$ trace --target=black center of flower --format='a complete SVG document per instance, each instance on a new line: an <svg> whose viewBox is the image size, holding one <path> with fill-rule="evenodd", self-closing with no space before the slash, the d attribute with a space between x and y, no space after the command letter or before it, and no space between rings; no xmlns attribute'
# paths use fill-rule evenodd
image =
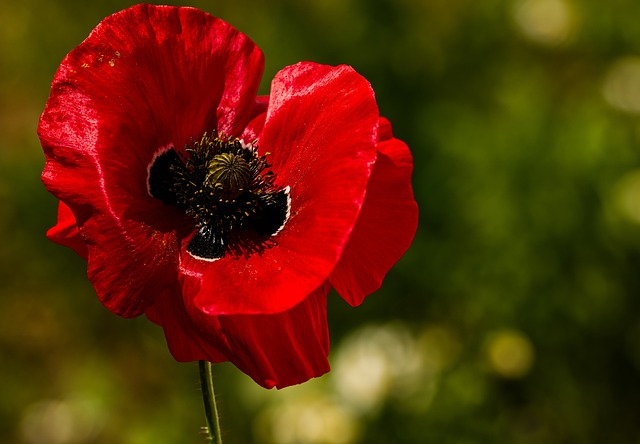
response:
<svg viewBox="0 0 640 444"><path fill-rule="evenodd" d="M277 234L284 226L289 216L290 205L288 188L280 189L274 185L275 176L266 160L266 155L259 157L255 145L247 145L236 139L218 137L216 133L209 135L205 134L200 140L186 146L184 155L180 155L172 146L160 151L149 165L147 182L150 195L181 209L195 220L197 232L187 246L187 251L195 257L206 260L221 259L231 248L250 252L260 247L268 237Z"/></svg>

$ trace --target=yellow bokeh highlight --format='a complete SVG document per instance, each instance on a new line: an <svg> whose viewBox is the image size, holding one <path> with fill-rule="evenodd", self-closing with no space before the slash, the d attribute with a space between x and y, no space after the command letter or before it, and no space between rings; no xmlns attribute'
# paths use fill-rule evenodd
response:
<svg viewBox="0 0 640 444"><path fill-rule="evenodd" d="M515 4L513 11L513 17L521 32L525 37L534 42L550 46L563 44L571 37L575 30L577 18L575 10L569 2L564 0L521 0Z"/></svg>
<svg viewBox="0 0 640 444"><path fill-rule="evenodd" d="M513 330L504 330L491 335L487 347L487 357L492 370L502 377L516 379L524 377L530 372L534 362L534 349L532 343L523 333Z"/></svg>
<svg viewBox="0 0 640 444"><path fill-rule="evenodd" d="M622 177L617 183L615 187L614 196L617 211L634 223L640 224L640 170L634 170Z"/></svg>
<svg viewBox="0 0 640 444"><path fill-rule="evenodd" d="M603 94L606 101L613 107L621 111L636 114L640 113L640 57L634 56L627 56L619 59L612 63L608 70L603 83Z"/></svg>

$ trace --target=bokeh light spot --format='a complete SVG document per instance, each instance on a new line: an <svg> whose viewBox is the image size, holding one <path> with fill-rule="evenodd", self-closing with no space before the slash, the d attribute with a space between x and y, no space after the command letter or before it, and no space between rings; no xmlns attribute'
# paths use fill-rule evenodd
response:
<svg viewBox="0 0 640 444"><path fill-rule="evenodd" d="M351 444L358 439L360 432L360 425L352 413L334 402L327 396L315 394L292 399L288 402L274 405L264 410L258 419L256 431L257 438L260 442L278 444Z"/></svg>
<svg viewBox="0 0 640 444"><path fill-rule="evenodd" d="M603 94L606 100L610 105L619 110L635 114L640 113L640 57L630 56L619 59L613 63L609 69L604 81L603 90Z"/></svg>
<svg viewBox="0 0 640 444"><path fill-rule="evenodd" d="M614 194L617 210L625 217L631 221L640 224L640 170L634 170L621 178L616 185Z"/></svg>
<svg viewBox="0 0 640 444"><path fill-rule="evenodd" d="M362 328L346 338L337 351L333 364L333 379L336 391L343 402L351 408L363 413L374 411L391 395L397 398L408 397L417 390L424 380L424 357L419 351L418 342L404 326L402 325L368 326Z"/></svg>
<svg viewBox="0 0 640 444"><path fill-rule="evenodd" d="M96 403L91 400L83 398L71 398L67 399L60 399L42 400L31 405L26 409L21 426L23 438L26 443L40 444L45 442L49 444L68 444L92 442L103 427L102 414Z"/></svg>
<svg viewBox="0 0 640 444"><path fill-rule="evenodd" d="M494 334L490 337L487 349L488 359L492 369L501 376L507 378L522 378L528 374L534 362L534 350L530 341L523 333L513 330L505 330Z"/></svg>
<svg viewBox="0 0 640 444"><path fill-rule="evenodd" d="M516 3L513 12L514 19L520 30L525 37L537 43L553 46L564 44L575 31L576 15L575 10L566 0L523 0Z"/></svg>

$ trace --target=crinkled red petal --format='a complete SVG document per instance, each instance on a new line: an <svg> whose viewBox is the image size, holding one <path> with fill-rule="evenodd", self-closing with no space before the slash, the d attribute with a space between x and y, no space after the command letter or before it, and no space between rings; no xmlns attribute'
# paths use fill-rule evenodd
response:
<svg viewBox="0 0 640 444"><path fill-rule="evenodd" d="M277 186L290 187L291 215L284 228L272 240L277 244L249 257L227 256L212 263L193 258L183 250L182 265L184 279L197 281L198 294L184 294L188 298L194 298L194 305L209 314L260 314L283 312L298 304L326 280L338 261L360 211L376 154L378 112L373 93L368 82L351 68L345 66L333 67L308 63L301 63L281 70L274 79L264 127L259 137L259 148L262 153L270 152L269 160L276 175Z"/></svg>
<svg viewBox="0 0 640 444"><path fill-rule="evenodd" d="M71 248L80 256L86 260L87 258L87 248L80 234L75 217L69 207L62 202L59 201L56 225L49 229L46 234L48 239L61 245Z"/></svg>
<svg viewBox="0 0 640 444"><path fill-rule="evenodd" d="M218 350L225 350L225 338L220 335L203 335L200 330L187 313L184 303L180 295L181 289L176 285L160 293L153 305L145 310L145 314L150 320L163 328L168 347L174 358L180 362L186 362L198 360L205 360L213 362L223 362L229 360ZM212 324L211 329L219 323L214 316L206 321Z"/></svg>
<svg viewBox="0 0 640 444"><path fill-rule="evenodd" d="M163 327L169 348L175 359L182 362L197 360L206 360L214 362L229 361L265 388L276 387L280 388L301 383L328 372L329 336L326 315L326 299L330 286L326 282L300 303L286 312L267 315L209 315L192 306L187 310L182 302L168 293L155 305L147 310L146 314L150 319Z"/></svg>
<svg viewBox="0 0 640 444"><path fill-rule="evenodd" d="M137 316L153 301L158 290L177 282L178 232L190 223L182 213L149 196L146 183L148 167L158 149L171 144L180 149L192 139L197 139L206 131L216 129L230 135L238 135L255 114L255 96L263 68L263 55L250 39L220 20L195 9L163 6L138 5L110 16L100 23L85 41L65 58L54 78L50 97L41 119L38 131L47 160L42 179L48 189L71 208L87 246L89 276L102 302L112 311L123 316Z"/></svg>
<svg viewBox="0 0 640 444"><path fill-rule="evenodd" d="M258 383L268 388L275 386L281 388L304 382L311 378L320 376L330 370L327 357L329 352L329 335L327 323L326 300L330 285L324 284L301 302L287 311L275 314L251 315L227 315L219 316L220 326L226 337L229 345L227 356L239 369L250 376Z"/></svg>
<svg viewBox="0 0 640 444"><path fill-rule="evenodd" d="M385 275L407 250L414 236L417 227L418 211L411 187L411 177L413 162L410 151L403 142L393 137L390 124L386 119L381 119L379 132L381 137L378 146L378 156L368 185L366 198L360 215L340 260L330 277L331 283L342 297L352 305L359 305L366 296L379 288Z"/></svg>

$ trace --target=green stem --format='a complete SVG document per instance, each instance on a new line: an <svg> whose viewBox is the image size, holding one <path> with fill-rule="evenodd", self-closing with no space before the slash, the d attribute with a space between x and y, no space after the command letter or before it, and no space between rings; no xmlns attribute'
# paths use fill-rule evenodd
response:
<svg viewBox="0 0 640 444"><path fill-rule="evenodd" d="M211 362L204 361L200 360L199 364L200 380L207 424L207 431L208 439L215 444L222 444L221 434L213 383L212 366Z"/></svg>

